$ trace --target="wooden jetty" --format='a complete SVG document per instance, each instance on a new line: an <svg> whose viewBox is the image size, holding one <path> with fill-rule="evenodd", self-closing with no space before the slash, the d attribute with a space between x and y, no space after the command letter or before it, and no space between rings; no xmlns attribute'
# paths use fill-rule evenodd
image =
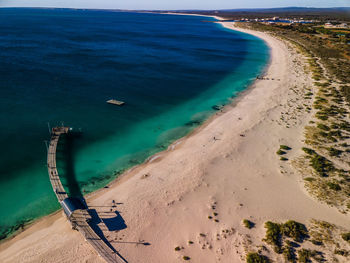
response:
<svg viewBox="0 0 350 263"><path fill-rule="evenodd" d="M113 99L108 100L106 101L107 103L119 106L121 106L125 104L125 102Z"/></svg>
<svg viewBox="0 0 350 263"><path fill-rule="evenodd" d="M47 164L50 181L56 196L73 228L78 230L84 237L85 239L97 252L107 263L117 262L124 262L124 260L121 260L118 254L111 249L96 233L89 224L91 217L86 207L80 207L75 209L72 205L72 201L73 199L69 197L64 188L61 182L56 165L56 152L59 139L61 135L69 133L69 131L72 129L68 127L54 127L51 131L51 138L50 143L48 149L47 160Z"/></svg>
<svg viewBox="0 0 350 263"><path fill-rule="evenodd" d="M48 171L51 183L52 186L57 198L60 203L67 198L68 198L68 196L61 182L59 177L58 172L56 165L56 151L58 142L60 135L70 132L68 127L56 127L52 129L51 136L50 145L49 143L47 158L47 163Z"/></svg>

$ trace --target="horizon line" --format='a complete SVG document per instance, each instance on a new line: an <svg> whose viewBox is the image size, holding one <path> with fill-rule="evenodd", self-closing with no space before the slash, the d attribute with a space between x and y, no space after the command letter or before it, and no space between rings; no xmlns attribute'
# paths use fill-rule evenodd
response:
<svg viewBox="0 0 350 263"><path fill-rule="evenodd" d="M212 9L132 9L110 8L97 8L85 7L87 8L81 7L61 7L39 6L0 6L0 8L4 9L7 8L13 8L34 9L34 8L41 9L62 9L85 10L104 10L127 11L233 11L238 10L236 11L247 10L260 10L283 9L293 8L310 9L335 9L339 8L340 9L344 8L345 9L349 8L350 10L350 6L344 6L322 7L317 7L309 6L311 7L297 6L272 7L242 8L234 8Z"/></svg>

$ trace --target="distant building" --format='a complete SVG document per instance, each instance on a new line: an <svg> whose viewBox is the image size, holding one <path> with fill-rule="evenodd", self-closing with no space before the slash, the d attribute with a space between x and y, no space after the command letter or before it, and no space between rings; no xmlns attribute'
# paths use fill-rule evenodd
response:
<svg viewBox="0 0 350 263"><path fill-rule="evenodd" d="M332 25L334 24L327 22L329 23L325 23L324 27L327 28L348 28L350 27L346 24L348 23L343 23L336 25Z"/></svg>
<svg viewBox="0 0 350 263"><path fill-rule="evenodd" d="M343 28L348 28L348 27L347 23L341 23L343 24L340 24L336 27Z"/></svg>
<svg viewBox="0 0 350 263"><path fill-rule="evenodd" d="M332 28L333 26L334 25L328 22L324 24L324 27L327 28Z"/></svg>

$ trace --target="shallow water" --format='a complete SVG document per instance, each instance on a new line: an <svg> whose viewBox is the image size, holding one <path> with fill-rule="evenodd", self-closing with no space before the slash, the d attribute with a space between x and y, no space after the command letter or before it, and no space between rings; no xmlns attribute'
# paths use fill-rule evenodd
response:
<svg viewBox="0 0 350 263"><path fill-rule="evenodd" d="M46 149L44 141L49 138L48 123L52 126L62 123L83 132L81 136L61 143L58 158L59 172L68 179L63 181L72 194L87 193L102 187L124 170L143 161L151 155L166 148L170 143L190 132L214 112L213 105L225 105L240 92L245 89L264 68L268 60L268 49L263 41L252 36L226 29L217 24L204 22L213 19L200 17L168 15L125 13L108 11L53 9L0 9L0 143L2 150L0 154L0 222L1 232L20 222L45 215L59 208L50 184L46 168ZM105 101L111 98L122 100L127 104L122 107L108 105Z"/></svg>

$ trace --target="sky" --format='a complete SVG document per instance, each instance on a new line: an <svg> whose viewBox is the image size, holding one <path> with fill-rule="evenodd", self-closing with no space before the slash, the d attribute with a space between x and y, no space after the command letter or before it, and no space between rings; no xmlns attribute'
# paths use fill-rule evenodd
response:
<svg viewBox="0 0 350 263"><path fill-rule="evenodd" d="M282 7L292 6L307 7L350 7L350 0L0 0L0 7L55 7L78 8L88 8L111 9L149 9L147 10L156 9L170 10L179 9L224 9L247 8L259 8Z"/></svg>

